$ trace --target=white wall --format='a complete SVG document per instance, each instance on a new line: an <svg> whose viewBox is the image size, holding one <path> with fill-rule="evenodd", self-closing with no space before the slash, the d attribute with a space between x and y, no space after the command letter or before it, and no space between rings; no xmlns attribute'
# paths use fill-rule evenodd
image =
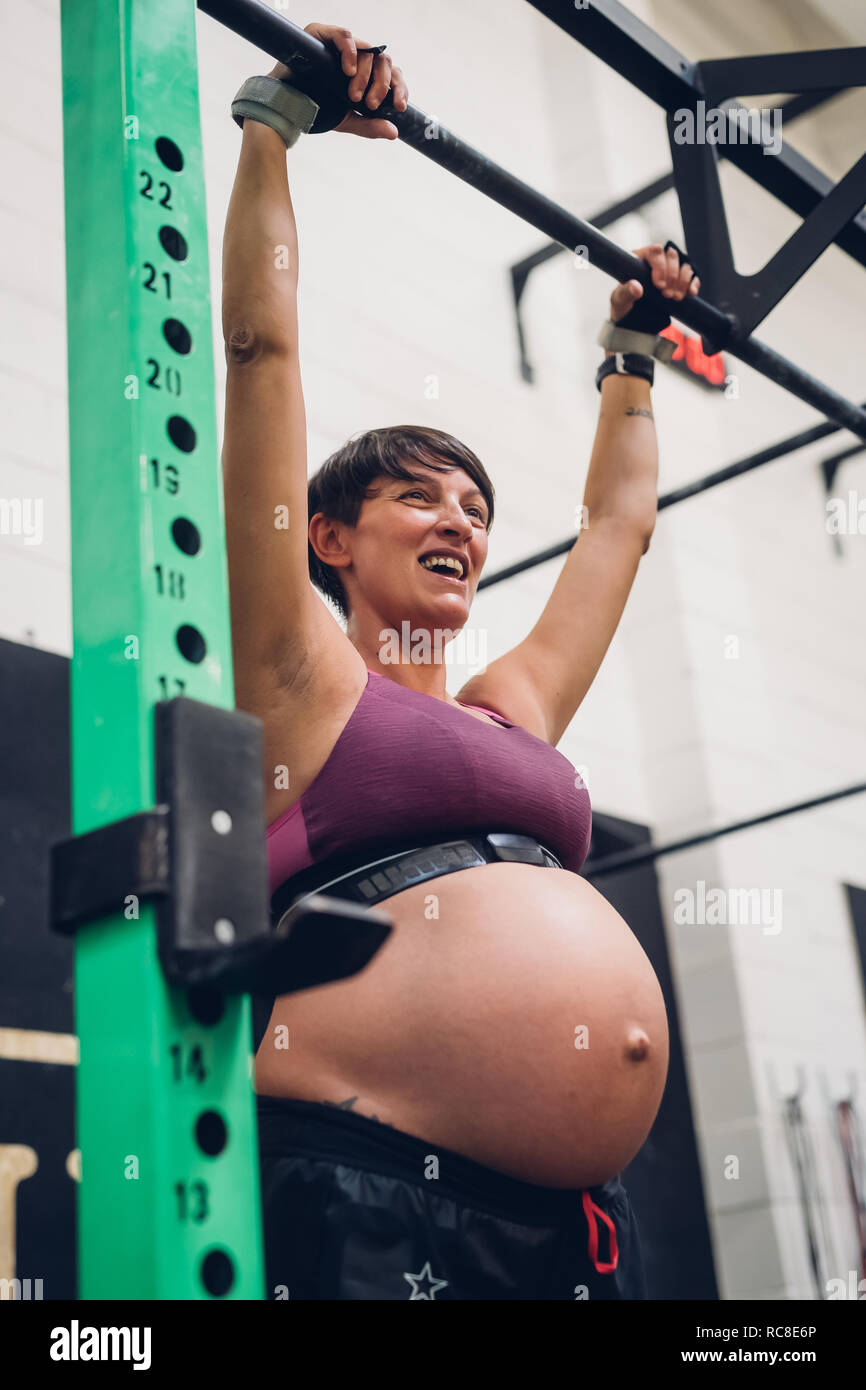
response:
<svg viewBox="0 0 866 1390"><path fill-rule="evenodd" d="M622 630L637 684L647 818L661 841L688 835L694 828L730 822L860 780L866 761L862 603L866 557L862 535L845 536L840 559L826 530L825 499L817 461L853 439L844 432L663 514ZM804 1078L803 1107L812 1126L818 1172L828 1207L828 1272L843 1277L858 1266L852 1214L827 1101L848 1095L853 1073L863 1091L866 1044L863 995L842 882L863 885L866 808L858 798L660 860L659 875L682 1017L720 1284L724 1297L812 1297L806 1246L793 1169L781 1126L782 1099ZM738 396L702 399L682 383L655 393L663 452L662 491L813 423L812 410L734 361ZM853 400L864 398L854 337L866 304L866 282L848 257L832 247L759 328L756 335ZM662 0L643 15L692 58L830 45L840 40L800 7L772 11L733 7L734 40L711 30L707 10ZM722 176L738 267L744 274L759 267L794 229L798 220L725 163ZM790 142L831 176L841 176L862 152L863 92L857 92L792 128ZM677 924L674 896L701 880L710 888L780 890L781 926ZM865 490L866 454L842 466L836 491ZM678 224L670 196L648 212L655 235Z"/></svg>
<svg viewBox="0 0 866 1390"><path fill-rule="evenodd" d="M301 140L288 162L301 237L301 329L311 468L354 431L406 421L441 426L466 440L486 462L498 491L498 513L488 563L491 571L567 535L580 497L598 412L595 333L606 312L610 283L565 255L536 272L524 299L535 385L520 380L507 268L544 238L407 148L334 136ZM864 728L863 536L847 536L839 559L827 534L818 460L852 438L844 433L663 514L605 666L560 747L587 775L597 808L649 824L660 842L857 781L866 763ZM863 1002L841 882L863 883L864 802L855 799L660 861L659 867L722 1295L812 1296L790 1161L779 1130L780 1098L803 1065L840 1275L856 1267L850 1208L818 1081L840 1093L852 1071L866 1090ZM0 229L0 497L43 496L46 538L38 547L0 535L0 636L71 655L59 7L56 0L32 0L3 14ZM334 17L371 42L387 41L408 75L412 100L497 161L584 216L671 167L661 112L521 1L410 5L392 0L346 0ZM736 398L715 397L660 367L654 393L664 491L817 421L816 412L731 359ZM866 304L866 275L833 247L761 326L757 335L852 399L864 398L860 329ZM220 430L225 382L218 313L222 230L241 137L227 109L241 80L272 62L200 14L198 28ZM696 7L681 0L645 0L633 7L691 58L843 43L806 4ZM782 889L783 930L675 924L674 894L702 879L712 887ZM536 619L559 569L555 562L478 595L473 616L492 658L522 637ZM756 268L797 224L794 217L725 164L723 177L740 269ZM797 125L791 142L835 177L862 153L865 102L861 91ZM608 232L624 246L682 235L676 200L671 194ZM866 455L844 466L839 485L866 490ZM728 1155L740 1159L739 1179L724 1177Z"/></svg>

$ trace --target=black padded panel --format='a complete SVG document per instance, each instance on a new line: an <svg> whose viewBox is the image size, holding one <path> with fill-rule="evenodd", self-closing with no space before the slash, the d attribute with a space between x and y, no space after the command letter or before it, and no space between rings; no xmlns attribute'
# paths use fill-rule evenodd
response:
<svg viewBox="0 0 866 1390"><path fill-rule="evenodd" d="M0 958L15 965L0 972L0 1025L69 1033L73 1031L72 981L73 943L48 931L48 846L71 833L69 758L69 660L63 657L0 639Z"/></svg>
<svg viewBox="0 0 866 1390"><path fill-rule="evenodd" d="M0 975L0 1027L61 1034L73 1034L73 944L48 930L48 845L70 834L69 727L69 659L0 639ZM17 1278L42 1279L44 1299L76 1298L74 1259L75 1185L66 1168L66 1157L74 1148L74 1065L0 1059L0 1143L32 1148L38 1165L34 1174L19 1181L16 1192Z"/></svg>

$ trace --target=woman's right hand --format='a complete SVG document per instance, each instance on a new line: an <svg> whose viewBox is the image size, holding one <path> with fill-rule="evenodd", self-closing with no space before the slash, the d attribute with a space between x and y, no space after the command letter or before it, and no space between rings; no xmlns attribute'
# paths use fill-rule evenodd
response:
<svg viewBox="0 0 866 1390"><path fill-rule="evenodd" d="M343 27L312 23L305 27L305 32L325 43L331 43L340 55L343 74L349 79L347 95L349 100L358 104L370 82L364 104L370 110L376 109L391 88L394 110L404 111L408 104L408 91L401 70L394 66L386 53L375 55L357 51L369 46L365 40L355 38L349 30ZM369 119L350 112L335 128L336 131L372 138L397 139L398 128L386 118ZM291 70L279 61L268 75L291 81ZM374 80L370 84L371 72Z"/></svg>

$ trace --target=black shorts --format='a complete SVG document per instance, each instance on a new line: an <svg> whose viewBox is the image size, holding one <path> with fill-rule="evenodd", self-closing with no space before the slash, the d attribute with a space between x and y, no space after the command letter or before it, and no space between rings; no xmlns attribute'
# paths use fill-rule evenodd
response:
<svg viewBox="0 0 866 1390"><path fill-rule="evenodd" d="M646 1295L635 1217L620 1178L583 1190L546 1188L510 1178L448 1149L368 1118L324 1104L259 1096L257 1100L267 1298L298 1300L522 1300L643 1299Z"/></svg>

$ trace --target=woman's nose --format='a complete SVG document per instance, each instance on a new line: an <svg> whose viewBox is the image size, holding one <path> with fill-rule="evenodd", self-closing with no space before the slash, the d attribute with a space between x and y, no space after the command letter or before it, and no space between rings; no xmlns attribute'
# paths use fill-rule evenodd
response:
<svg viewBox="0 0 866 1390"><path fill-rule="evenodd" d="M443 528L455 531L463 535L471 535L472 529L471 521L458 505L447 512L440 523Z"/></svg>

